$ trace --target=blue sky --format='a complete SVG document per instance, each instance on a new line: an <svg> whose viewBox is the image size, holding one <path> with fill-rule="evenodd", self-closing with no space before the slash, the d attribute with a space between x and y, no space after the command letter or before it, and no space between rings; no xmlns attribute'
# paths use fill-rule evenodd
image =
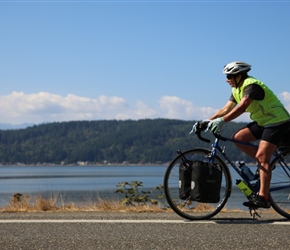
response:
<svg viewBox="0 0 290 250"><path fill-rule="evenodd" d="M0 1L0 32L1 36L0 57L0 122L14 124L78 120L168 118L187 120L199 120L207 118L224 105L230 96L230 87L225 81L222 69L226 63L236 60L240 60L252 64L251 75L257 77L270 87L290 111L290 48L290 1L108 1ZM248 116L244 115L236 121L248 121Z"/></svg>

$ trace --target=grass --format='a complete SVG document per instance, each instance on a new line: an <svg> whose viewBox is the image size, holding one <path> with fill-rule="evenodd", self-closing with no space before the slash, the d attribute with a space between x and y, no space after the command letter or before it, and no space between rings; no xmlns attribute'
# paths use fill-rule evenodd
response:
<svg viewBox="0 0 290 250"><path fill-rule="evenodd" d="M19 193L14 194L10 202L6 205L0 208L0 212L61 212L68 211L66 212L89 211L124 212L157 212L164 211L160 205L138 204L135 206L125 206L119 201L104 199L99 198L97 202L90 200L79 204L71 203L73 202L66 203L63 198L59 195L53 195L49 198L44 198L40 196L31 197L29 196L25 196Z"/></svg>
<svg viewBox="0 0 290 250"><path fill-rule="evenodd" d="M125 205L121 202L116 200L98 198L98 201L94 201L90 199L85 202L76 204L71 202L65 202L62 196L57 194L51 195L51 198L44 198L38 195L34 197L26 196L16 192L13 196L10 202L6 203L8 204L0 208L0 212L70 212L93 211L116 212L172 212L171 208L165 208L159 203L155 204L147 203L141 203L134 205ZM200 203L196 210L203 211L207 209L206 205Z"/></svg>
<svg viewBox="0 0 290 250"><path fill-rule="evenodd" d="M66 203L61 195L54 194L49 198L44 198L38 195L34 197L26 196L16 192L13 196L10 202L6 205L0 208L0 212L77 212L92 211L115 212L173 212L170 208L166 208L162 207L160 203L156 204L146 203L147 204L142 203L131 206L125 205L119 201L115 200L107 199L103 199L99 198L98 201L89 200L85 202L76 204L71 202ZM196 208L196 211L204 211L209 209L208 205L200 203ZM227 209L226 207L220 212L245 212L239 209ZM275 212L272 208L266 212L271 213Z"/></svg>

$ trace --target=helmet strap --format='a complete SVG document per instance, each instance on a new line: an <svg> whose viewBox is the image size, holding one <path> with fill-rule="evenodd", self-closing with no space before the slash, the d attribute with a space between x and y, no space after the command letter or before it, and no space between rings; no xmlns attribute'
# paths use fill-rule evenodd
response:
<svg viewBox="0 0 290 250"><path fill-rule="evenodd" d="M234 77L234 81L236 86L236 88L238 88L240 84L243 80L242 76L239 81L239 82L236 81L236 77Z"/></svg>

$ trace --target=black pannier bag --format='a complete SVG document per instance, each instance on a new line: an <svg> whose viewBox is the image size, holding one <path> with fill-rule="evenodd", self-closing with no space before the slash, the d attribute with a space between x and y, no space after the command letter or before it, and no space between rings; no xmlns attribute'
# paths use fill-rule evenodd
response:
<svg viewBox="0 0 290 250"><path fill-rule="evenodd" d="M222 173L220 167L216 164L200 161L191 161L193 162L188 162L185 166L182 162L179 167L179 198L184 200L189 198L190 195L190 200L201 202L214 203L219 202L220 198L220 192L222 177Z"/></svg>
<svg viewBox="0 0 290 250"><path fill-rule="evenodd" d="M191 200L201 202L212 203L216 203L220 201L220 193L222 178L222 172L220 166L217 164L207 162L199 161L194 161L192 165L191 186Z"/></svg>
<svg viewBox="0 0 290 250"><path fill-rule="evenodd" d="M192 169L192 165L191 163L186 165L185 166L182 162L179 167L179 198L184 200L188 198L190 196L191 188L191 181Z"/></svg>

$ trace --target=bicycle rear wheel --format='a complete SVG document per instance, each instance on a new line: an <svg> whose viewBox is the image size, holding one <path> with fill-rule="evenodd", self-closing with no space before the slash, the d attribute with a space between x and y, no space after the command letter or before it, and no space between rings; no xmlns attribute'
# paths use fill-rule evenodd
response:
<svg viewBox="0 0 290 250"><path fill-rule="evenodd" d="M270 186L270 198L272 207L281 215L289 219L290 219L290 148L282 150L282 155L277 157L271 162L272 176Z"/></svg>
<svg viewBox="0 0 290 250"><path fill-rule="evenodd" d="M179 170L180 166L183 162L183 156L189 161L194 161L198 160L203 161L208 161L208 157L211 153L208 149L197 148L182 153L182 155L177 156L170 164L167 169L165 173L164 180L164 189L165 195L170 207L180 216L186 219L191 220L197 220L208 219L212 217L222 210L227 201L229 196L230 196L232 183L231 180L231 176L228 168L224 162L219 156L215 156L215 163L219 164L222 174L222 183L220 193L220 201L216 203L204 203L191 200L191 195L190 193L185 197L180 198L179 189Z"/></svg>

